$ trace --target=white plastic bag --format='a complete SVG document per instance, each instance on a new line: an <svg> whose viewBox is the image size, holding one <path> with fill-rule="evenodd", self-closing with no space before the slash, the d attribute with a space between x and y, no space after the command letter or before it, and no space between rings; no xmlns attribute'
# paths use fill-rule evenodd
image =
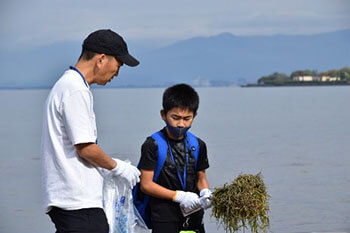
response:
<svg viewBox="0 0 350 233"><path fill-rule="evenodd" d="M133 203L132 196L132 190L128 188L125 184L122 179L117 180L108 175L104 177L103 194L103 200L104 208L107 218L109 225L109 233L149 233L151 232L148 228L139 214L136 208Z"/></svg>

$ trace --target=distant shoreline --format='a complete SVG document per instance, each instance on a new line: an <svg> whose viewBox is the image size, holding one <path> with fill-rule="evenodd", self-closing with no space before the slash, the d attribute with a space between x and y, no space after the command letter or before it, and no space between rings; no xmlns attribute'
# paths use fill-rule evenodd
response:
<svg viewBox="0 0 350 233"><path fill-rule="evenodd" d="M166 88L172 85L173 84L168 84L170 85L161 85L141 86L132 86L134 85L128 86L104 86L92 85L90 88L94 90L95 89L139 89L146 88L144 89L161 88ZM49 90L53 87L52 86L50 87L0 87L0 91L5 90ZM189 84L195 88L225 88L236 87L234 88L241 87L238 85L221 85L223 86L218 85L214 85L210 86L206 85L193 85Z"/></svg>
<svg viewBox="0 0 350 233"><path fill-rule="evenodd" d="M257 84L249 83L251 84L235 85L214 85L210 86L204 85L203 86L199 85L192 85L193 87L198 88L228 88L233 87L237 88L242 87L242 88L253 87L288 87L309 86L350 86L350 83L301 83L285 84L281 85L273 84L275 85L269 84ZM90 87L92 90L97 89L136 89L145 88L149 89L154 88L166 88L169 86L165 85L143 86L111 86L113 87L105 86L100 86L94 85ZM49 90L53 87L0 87L0 91L11 90Z"/></svg>
<svg viewBox="0 0 350 233"><path fill-rule="evenodd" d="M289 87L304 86L349 86L350 84L350 83L321 83L311 82L309 83L305 82L303 83L299 83L281 84L282 85L274 84L250 84L240 85L240 87L276 87L285 87L285 86Z"/></svg>

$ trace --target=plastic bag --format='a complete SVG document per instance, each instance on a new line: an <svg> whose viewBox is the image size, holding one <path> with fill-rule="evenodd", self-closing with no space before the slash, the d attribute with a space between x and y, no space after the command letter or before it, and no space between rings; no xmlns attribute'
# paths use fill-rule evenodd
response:
<svg viewBox="0 0 350 233"><path fill-rule="evenodd" d="M109 175L104 177L103 194L103 202L104 208L107 218L109 225L109 233L150 233L150 231L140 215L137 210L133 203L132 194L132 190L127 187L122 179L117 180L111 176Z"/></svg>

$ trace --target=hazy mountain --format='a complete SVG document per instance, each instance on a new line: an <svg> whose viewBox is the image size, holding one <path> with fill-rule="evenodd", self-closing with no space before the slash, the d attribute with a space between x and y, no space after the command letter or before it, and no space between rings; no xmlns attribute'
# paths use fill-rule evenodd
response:
<svg viewBox="0 0 350 233"><path fill-rule="evenodd" d="M246 82L254 82L262 76L277 72L283 72L289 75L292 71L306 69L325 71L331 69L338 69L345 66L350 66L350 30L313 35L303 35L247 36L237 36L227 33L211 37L200 37L182 41L166 47L152 50L144 49L138 53L136 43L132 48L133 53L142 63L136 68L123 67L119 78L108 85L111 86L164 86L172 83L185 82L192 84L211 85L222 85ZM0 51L1 68L3 76L0 80L0 87L50 87L69 65L75 64L80 53L81 45L76 42L68 42L24 51Z"/></svg>
<svg viewBox="0 0 350 233"><path fill-rule="evenodd" d="M0 65L1 71L0 88L34 88L51 87L69 65L75 64L81 52L81 47L80 43L72 42L66 42L64 43L59 43L43 47L28 49L22 48L7 50L4 49L0 50L0 59L1 63Z"/></svg>

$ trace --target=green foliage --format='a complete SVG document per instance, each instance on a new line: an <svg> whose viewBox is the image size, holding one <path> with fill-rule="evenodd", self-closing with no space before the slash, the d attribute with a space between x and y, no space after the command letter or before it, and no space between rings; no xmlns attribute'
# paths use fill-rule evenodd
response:
<svg viewBox="0 0 350 233"><path fill-rule="evenodd" d="M300 70L292 72L290 76L288 76L285 74L276 72L268 76L264 76L259 79L258 80L258 85L272 85L276 86L283 85L294 85L304 81L293 80L293 78L297 77L310 76L314 77L313 83L321 83L333 82L333 83L337 82L346 83L350 84L350 67L345 67L339 70L329 70L325 72L319 73L315 70ZM324 77L322 76L327 76L332 78L337 77L341 78L339 79L341 80L333 81L321 81L321 77Z"/></svg>
<svg viewBox="0 0 350 233"><path fill-rule="evenodd" d="M339 72L339 75L342 81L350 82L350 67L346 67L342 68Z"/></svg>
<svg viewBox="0 0 350 233"><path fill-rule="evenodd" d="M325 72L324 71L323 75L331 77L340 77L340 72L337 70L330 70Z"/></svg>
<svg viewBox="0 0 350 233"><path fill-rule="evenodd" d="M271 85L282 85L287 83L291 81L291 80L286 74L282 73L280 73L276 72L271 75L262 77L258 80L258 84Z"/></svg>
<svg viewBox="0 0 350 233"><path fill-rule="evenodd" d="M268 213L269 209L268 202L269 197L266 188L260 173L256 175L244 174L240 175L229 185L225 184L222 188L216 188L213 194L213 207L212 214L217 220L219 222L224 225L226 232L234 233L241 229L244 230L250 228L251 232L256 233L260 231L266 232L269 227L269 220Z"/></svg>
<svg viewBox="0 0 350 233"><path fill-rule="evenodd" d="M290 76L291 78L299 76L318 76L318 74L317 70L298 70L300 71L296 71L292 72Z"/></svg>

